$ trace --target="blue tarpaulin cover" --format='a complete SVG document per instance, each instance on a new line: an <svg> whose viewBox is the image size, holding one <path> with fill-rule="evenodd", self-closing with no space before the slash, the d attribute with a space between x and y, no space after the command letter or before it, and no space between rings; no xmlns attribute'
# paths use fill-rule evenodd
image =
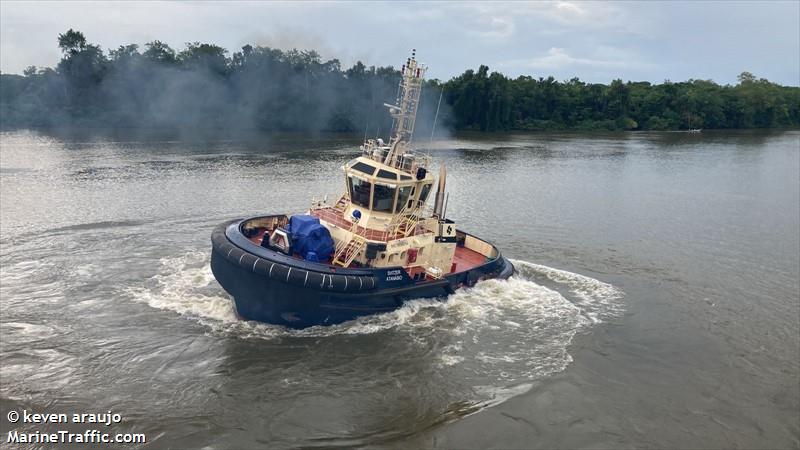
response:
<svg viewBox="0 0 800 450"><path fill-rule="evenodd" d="M306 260L309 252L314 253L310 256L320 261L330 259L334 249L334 242L329 232L325 227L321 225L317 217L309 215L296 215L290 217L289 230L292 236L292 242L294 251L298 253Z"/></svg>

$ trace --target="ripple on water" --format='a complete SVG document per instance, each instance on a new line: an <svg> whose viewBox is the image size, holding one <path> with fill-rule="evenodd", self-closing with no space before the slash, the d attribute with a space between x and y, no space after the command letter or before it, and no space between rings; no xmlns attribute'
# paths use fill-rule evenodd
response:
<svg viewBox="0 0 800 450"><path fill-rule="evenodd" d="M36 391L50 393L51 396L73 383L79 366L75 357L60 349L21 349L19 350L4 350L3 363L0 367L0 376L4 381L0 389L0 393L12 399L20 399L27 396L20 397L20 392L26 392L25 386L35 386Z"/></svg>

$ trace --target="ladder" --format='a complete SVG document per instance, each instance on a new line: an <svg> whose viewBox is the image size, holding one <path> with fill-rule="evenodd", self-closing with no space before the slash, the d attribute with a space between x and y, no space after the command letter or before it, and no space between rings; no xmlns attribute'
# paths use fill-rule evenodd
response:
<svg viewBox="0 0 800 450"><path fill-rule="evenodd" d="M357 233L358 224L354 222L350 230L351 236L350 240L346 241L341 241L337 245L332 264L341 266L342 267L348 267L358 255L367 243L365 239Z"/></svg>
<svg viewBox="0 0 800 450"><path fill-rule="evenodd" d="M349 202L347 196L347 194L343 194L339 199L335 205L332 207L337 210L344 212Z"/></svg>
<svg viewBox="0 0 800 450"><path fill-rule="evenodd" d="M419 221L423 211L423 204L417 204L403 209L398 215L394 216L392 220L387 227L390 231L390 237L399 238L405 238L415 229Z"/></svg>

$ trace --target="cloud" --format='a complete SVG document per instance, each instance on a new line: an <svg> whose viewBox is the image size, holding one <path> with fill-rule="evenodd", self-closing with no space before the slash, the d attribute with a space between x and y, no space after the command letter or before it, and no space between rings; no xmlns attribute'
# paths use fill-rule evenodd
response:
<svg viewBox="0 0 800 450"><path fill-rule="evenodd" d="M584 58L576 58L571 56L562 48L552 47L547 51L546 55L527 59L518 59L500 62L499 67L525 67L540 70L560 70L569 67L573 67L577 65L592 66L607 66L612 62L606 61L595 60Z"/></svg>
<svg viewBox="0 0 800 450"><path fill-rule="evenodd" d="M519 59L509 60L498 63L498 67L505 68L523 68L541 71L561 71L569 69L577 71L582 68L595 69L645 69L652 68L653 64L635 59L629 52L609 47L600 47L595 50L595 57L576 57L569 54L564 48L552 47L544 55L526 59Z"/></svg>
<svg viewBox="0 0 800 450"><path fill-rule="evenodd" d="M515 28L515 23L511 20L499 17L489 17L478 22L482 29L475 30L474 33L485 38L494 38L505 39L510 37L514 34Z"/></svg>
<svg viewBox="0 0 800 450"><path fill-rule="evenodd" d="M555 2L553 10L555 11L554 17L566 22L576 21L574 20L583 21L587 16L587 10L576 3L564 1Z"/></svg>
<svg viewBox="0 0 800 450"><path fill-rule="evenodd" d="M543 1L539 2L501 2L483 3L475 2L454 5L451 10L462 14L454 14L469 17L488 17L518 26L524 26L540 28L547 30L558 29L562 31L580 29L584 31L591 30L613 30L617 32L640 34L648 25L641 20L633 20L628 11L613 3L601 2Z"/></svg>
<svg viewBox="0 0 800 450"><path fill-rule="evenodd" d="M431 66L430 76L445 80L481 63L513 75L552 71L554 76L601 81L617 78L646 80L656 82L666 79L711 78L719 82L736 82L736 75L745 69L779 83L799 84L800 50L799 2L716 1L712 2L602 2L573 0L494 2L261 2L13 2L0 1L0 68L5 73L20 73L27 65L54 66L60 57L55 37L70 27L84 32L90 41L108 49L129 43L143 44L157 38L180 50L189 41L211 42L235 52L245 43L282 47L315 48L325 58L339 58L345 67L359 59L368 65L399 65L412 47Z"/></svg>

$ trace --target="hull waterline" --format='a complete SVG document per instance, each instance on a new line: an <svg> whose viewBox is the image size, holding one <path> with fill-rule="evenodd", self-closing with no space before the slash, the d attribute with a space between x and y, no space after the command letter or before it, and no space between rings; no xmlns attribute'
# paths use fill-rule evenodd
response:
<svg viewBox="0 0 800 450"><path fill-rule="evenodd" d="M513 273L513 265L499 253L496 258L465 271L445 275L442 279L418 281L412 280L402 267L348 269L294 259L272 250L255 245L240 233L239 225L241 220L218 225L212 234L212 249L211 268L220 285L233 297L238 315L242 318L294 328L304 328L317 325L330 325L352 320L358 317L395 310L411 299L445 297L464 286L471 286L483 279L495 278L506 279Z"/></svg>

